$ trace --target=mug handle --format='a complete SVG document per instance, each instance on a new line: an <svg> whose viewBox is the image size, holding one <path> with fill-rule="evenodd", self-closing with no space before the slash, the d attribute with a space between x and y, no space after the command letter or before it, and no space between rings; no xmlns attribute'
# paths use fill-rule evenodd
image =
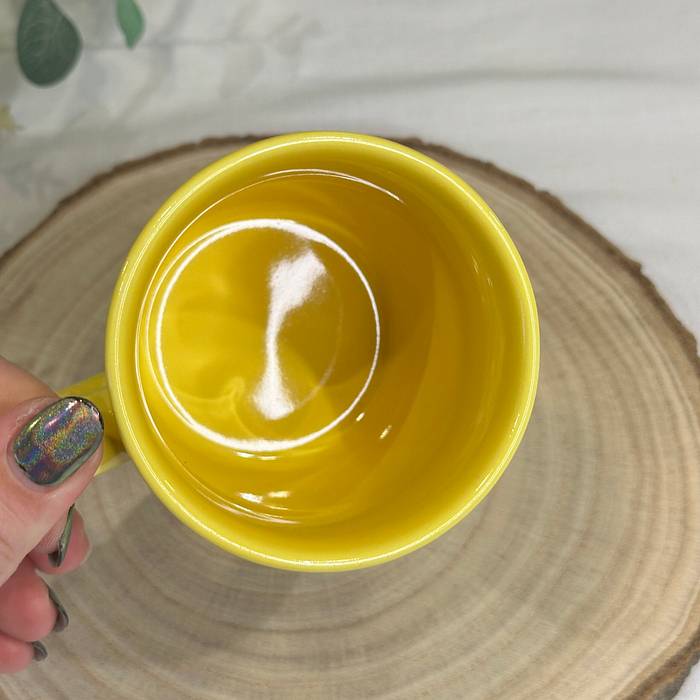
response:
<svg viewBox="0 0 700 700"><path fill-rule="evenodd" d="M102 414L105 430L103 441L104 449L102 460L96 474L100 474L128 461L129 457L121 440L112 407L111 399L107 386L105 373L102 373L93 377L75 384L59 391L58 394L63 397L72 396L78 396L87 398L95 404Z"/></svg>

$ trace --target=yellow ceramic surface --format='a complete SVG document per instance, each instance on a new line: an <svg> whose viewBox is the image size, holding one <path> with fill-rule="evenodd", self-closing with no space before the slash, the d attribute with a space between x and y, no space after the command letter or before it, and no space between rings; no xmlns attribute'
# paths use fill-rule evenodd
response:
<svg viewBox="0 0 700 700"><path fill-rule="evenodd" d="M308 133L270 139L239 150L202 171L174 193L144 229L129 254L114 293L107 327L106 389L99 377L65 391L92 397L106 415L107 437L103 470L124 460L120 441L155 494L187 525L222 548L262 564L301 570L343 570L387 561L425 544L455 524L483 498L511 460L528 422L535 396L539 358L538 323L533 293L524 266L502 225L476 193L443 166L411 149L377 138L341 133Z"/></svg>

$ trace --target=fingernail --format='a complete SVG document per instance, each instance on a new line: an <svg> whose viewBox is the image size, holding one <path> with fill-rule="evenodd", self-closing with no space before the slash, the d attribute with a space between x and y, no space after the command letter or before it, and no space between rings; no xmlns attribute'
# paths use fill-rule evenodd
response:
<svg viewBox="0 0 700 700"><path fill-rule="evenodd" d="M89 533L85 533L88 538L88 546L87 551L83 559L82 563L85 563L91 555L91 554L93 550L93 545L92 541L89 537Z"/></svg>
<svg viewBox="0 0 700 700"><path fill-rule="evenodd" d="M34 660L40 662L47 658L48 652L45 646L42 642L38 641L29 642L34 649Z"/></svg>
<svg viewBox="0 0 700 700"><path fill-rule="evenodd" d="M72 530L73 518L75 503L69 509L65 526L63 531L58 540L57 549L48 555L48 560L51 566L55 568L59 567L63 561L67 550Z"/></svg>
<svg viewBox="0 0 700 700"><path fill-rule="evenodd" d="M99 410L88 400L76 397L68 397L57 401L42 410L20 431L13 444L13 455L18 465L33 482L42 485L54 485L62 482L74 473L97 449L103 436L104 426Z"/></svg>
<svg viewBox="0 0 700 700"><path fill-rule="evenodd" d="M59 633L66 629L69 624L69 617L65 608L56 594L50 586L47 584L49 598L57 610L57 617L52 632Z"/></svg>

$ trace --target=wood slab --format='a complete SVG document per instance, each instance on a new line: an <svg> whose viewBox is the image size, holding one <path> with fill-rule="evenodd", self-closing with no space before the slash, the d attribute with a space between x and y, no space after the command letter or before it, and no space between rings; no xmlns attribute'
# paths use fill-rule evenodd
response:
<svg viewBox="0 0 700 700"><path fill-rule="evenodd" d="M432 544L400 560L352 573L304 574L266 568L226 554L188 530L159 503L130 464L96 478L79 502L95 546L89 560L77 571L52 583L72 616L69 630L48 639L49 658L18 675L0 679L0 690L5 698L68 698L414 700L668 699L675 694L700 648L700 374L695 342L633 263L553 197L494 167L414 140L410 144L456 171L486 199L509 230L530 272L541 314L542 364L540 389L531 425L513 463L485 501L459 525ZM142 227L171 192L204 166L254 139L229 138L183 147L118 167L65 200L48 220L0 262L0 353L26 367L57 388L102 370L105 316L122 259Z"/></svg>

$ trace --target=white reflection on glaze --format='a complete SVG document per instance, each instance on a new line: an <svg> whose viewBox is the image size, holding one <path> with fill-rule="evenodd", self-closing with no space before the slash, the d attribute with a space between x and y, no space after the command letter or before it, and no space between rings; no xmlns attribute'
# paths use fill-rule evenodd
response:
<svg viewBox="0 0 700 700"><path fill-rule="evenodd" d="M291 414L297 407L285 385L280 365L278 339L287 316L302 305L323 282L326 272L324 265L313 251L308 250L298 256L285 259L275 264L269 278L270 299L268 320L265 337L265 366L263 376L255 392L253 401L262 414L270 420L279 420Z"/></svg>
<svg viewBox="0 0 700 700"><path fill-rule="evenodd" d="M375 371L380 347L380 328L377 304L367 279L348 253L326 236L298 222L282 219L251 219L227 224L211 231L185 250L166 286L156 316L155 350L157 365L163 380L163 389L171 403L189 427L210 441L232 448L243 455L252 452L275 452L291 449L309 443L333 429L352 412L366 391ZM295 439L274 440L261 438L241 439L221 434L197 421L185 408L174 393L165 368L162 349L162 332L164 313L169 297L179 277L197 255L217 241L227 236L253 229L275 229L328 247L342 257L358 275L368 294L375 321L376 343L372 364L365 383L350 405L332 421L317 431ZM286 392L280 369L276 343L286 315L303 303L326 272L321 262L314 253L308 250L295 258L278 263L270 278L270 290L278 297L271 299L271 311L266 332L266 369L256 393L256 403L259 409L281 417L288 415L291 402ZM291 281L293 289L283 289L284 281ZM304 278L305 272L310 278Z"/></svg>
<svg viewBox="0 0 700 700"><path fill-rule="evenodd" d="M268 493L266 497L273 499L279 499L288 498L290 495L290 491L273 491Z"/></svg>
<svg viewBox="0 0 700 700"><path fill-rule="evenodd" d="M239 495L244 499L250 502L257 503L261 503L263 499L262 495L255 494L243 492L240 492Z"/></svg>

